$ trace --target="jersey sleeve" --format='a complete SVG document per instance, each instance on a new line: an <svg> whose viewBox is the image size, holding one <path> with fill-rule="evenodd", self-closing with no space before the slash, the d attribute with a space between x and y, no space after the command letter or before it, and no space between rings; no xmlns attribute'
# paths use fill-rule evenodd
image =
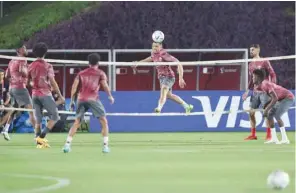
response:
<svg viewBox="0 0 296 193"><path fill-rule="evenodd" d="M271 65L269 61L266 61L265 63L265 67L268 73L269 73L270 81L276 84L276 80L277 81L275 72Z"/></svg>
<svg viewBox="0 0 296 193"><path fill-rule="evenodd" d="M53 67L50 63L48 70L48 73L47 74L49 78L53 78L55 76L54 73Z"/></svg>
<svg viewBox="0 0 296 193"><path fill-rule="evenodd" d="M106 80L107 82L107 74L106 76L105 72L101 72L100 75L100 81L102 81Z"/></svg>

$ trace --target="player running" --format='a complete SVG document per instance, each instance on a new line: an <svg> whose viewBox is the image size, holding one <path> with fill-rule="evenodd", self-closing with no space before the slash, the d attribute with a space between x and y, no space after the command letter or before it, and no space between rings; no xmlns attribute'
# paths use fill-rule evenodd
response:
<svg viewBox="0 0 296 193"><path fill-rule="evenodd" d="M17 107L17 106L21 108L26 107L24 108L32 109L32 100L30 95L26 87L28 79L28 71L27 62L25 59L21 60L16 60L12 59L9 63L6 73L6 77L9 81L10 83L9 87L10 91L9 91L12 98L13 98L12 102L12 106ZM17 56L22 57L28 56L27 55L27 50L25 46L23 44L23 46L19 48L16 50L17 54ZM33 112L29 112L30 121L32 125L35 125L35 118ZM13 118L11 117L12 115L9 118L10 120L6 125L4 130L7 131L6 127L8 127L8 129ZM3 134L6 135L6 133Z"/></svg>
<svg viewBox="0 0 296 193"><path fill-rule="evenodd" d="M60 91L58 85L55 80L53 66L43 60L46 54L48 49L46 43L38 43L34 46L33 51L34 54L38 59L30 64L29 69L29 77L32 83L32 97L36 120L35 128L36 136L37 148L45 148L49 147L47 140L45 138L46 134L54 127L56 123L59 119L58 110L55 102L52 95L51 90L51 86L59 97L65 100ZM43 114L43 108L48 112L50 119L47 123L46 128L41 131L41 127Z"/></svg>
<svg viewBox="0 0 296 193"><path fill-rule="evenodd" d="M186 112L186 113L190 113L193 109L193 105L189 104L188 104L178 96L172 93L172 88L175 82L175 75L173 71L169 65L166 66L162 65L160 66L156 66L159 82L160 80L160 97L159 99L157 108L155 108L155 113L160 113L165 103L167 98L172 100L177 103L183 106ZM168 53L163 48L163 47L162 43L159 43L153 42L151 56L138 62L178 62L180 61ZM186 84L183 78L183 67L180 63L178 66L179 81L179 85L182 89L183 88L187 85ZM134 69L137 66L133 66Z"/></svg>
<svg viewBox="0 0 296 193"><path fill-rule="evenodd" d="M284 124L281 118L283 114L287 112L294 102L294 97L293 93L288 90L265 79L265 75L264 71L257 69L253 71L253 76L252 78L254 83L258 90L261 90L269 95L271 99L266 106L264 112L264 117L267 117L268 122L267 120L268 125L271 129L271 139L264 143L288 144L290 143L290 142L286 134ZM274 123L274 118L276 119L281 131L282 139L280 142L278 140Z"/></svg>
<svg viewBox="0 0 296 193"><path fill-rule="evenodd" d="M260 105L264 106L269 100L269 98L267 94L261 91L254 89L254 83L251 77L250 79L248 89L243 95L243 101L244 99L245 101L248 96L250 90L254 90L253 91L250 102L250 108L253 109L257 109L261 106ZM261 60L263 61L259 61L251 62L249 65L249 74L252 78L252 74L255 69L264 69L266 72L266 80L270 80L271 82L276 83L276 75L269 61L265 60ZM255 113L254 111L249 113L251 128L251 135L244 139L247 140L257 140L256 131L256 124ZM261 58L260 55L260 46L256 44L250 46L250 54L252 58L257 59ZM266 141L270 140L271 136L271 129L268 127L266 131Z"/></svg>
<svg viewBox="0 0 296 193"><path fill-rule="evenodd" d="M84 117L85 112L91 109L94 116L98 118L102 128L103 142L103 153L107 153L110 151L108 145L109 138L108 137L109 131L108 124L106 116L105 109L102 103L100 102L98 94L101 85L106 92L112 105L114 103L114 99L110 91L107 81L106 75L103 71L98 68L99 64L100 56L93 53L88 56L89 68L82 71L78 74L74 81L71 92L71 102L70 106L73 106L78 91L78 99L76 113L76 118L74 123L70 130L65 144L63 149L64 153L70 152L72 139L77 130L80 126L81 122Z"/></svg>

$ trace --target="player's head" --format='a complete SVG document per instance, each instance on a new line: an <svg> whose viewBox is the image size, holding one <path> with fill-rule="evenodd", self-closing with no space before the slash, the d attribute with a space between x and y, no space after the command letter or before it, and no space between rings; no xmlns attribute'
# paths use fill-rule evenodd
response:
<svg viewBox="0 0 296 193"><path fill-rule="evenodd" d="M19 46L16 50L18 56L27 56L28 54L27 49L25 45L20 45L22 46Z"/></svg>
<svg viewBox="0 0 296 193"><path fill-rule="evenodd" d="M100 59L100 55L96 53L91 53L93 54L88 55L88 61L90 66L95 66L99 64Z"/></svg>
<svg viewBox="0 0 296 193"><path fill-rule="evenodd" d="M40 58L44 58L48 50L48 48L46 44L42 42L35 44L33 48L33 53L36 57Z"/></svg>
<svg viewBox="0 0 296 193"><path fill-rule="evenodd" d="M152 45L152 51L154 52L158 52L163 48L163 44L161 43L153 42Z"/></svg>
<svg viewBox="0 0 296 193"><path fill-rule="evenodd" d="M265 71L261 69L257 69L253 71L252 79L254 84L260 84L265 78Z"/></svg>
<svg viewBox="0 0 296 193"><path fill-rule="evenodd" d="M260 45L258 44L252 44L250 47L250 55L251 57L255 57L259 56L260 52Z"/></svg>

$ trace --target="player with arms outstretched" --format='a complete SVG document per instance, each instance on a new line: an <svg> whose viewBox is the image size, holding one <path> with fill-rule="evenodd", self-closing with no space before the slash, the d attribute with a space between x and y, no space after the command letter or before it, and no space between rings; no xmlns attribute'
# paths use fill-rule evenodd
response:
<svg viewBox="0 0 296 193"><path fill-rule="evenodd" d="M265 72L261 70L257 69L253 71L253 76L252 78L255 85L256 89L261 90L270 96L270 100L265 106L264 113L264 117L267 117L268 122L267 120L268 125L271 129L271 139L264 143L288 144L290 143L290 142L286 134L286 130L285 129L284 124L281 118L283 114L287 112L294 102L294 97L293 93L288 90L265 79ZM282 139L279 143L279 141L277 137L276 132L274 121L274 117L276 119L281 131Z"/></svg>
<svg viewBox="0 0 296 193"><path fill-rule="evenodd" d="M71 92L71 102L70 106L73 106L78 91L78 99L76 113L76 118L74 123L70 130L65 144L63 150L65 154L71 151L71 144L73 137L80 126L81 122L84 117L85 112L91 109L94 116L99 119L102 128L103 142L103 153L109 153L109 148L108 144L109 138L108 139L109 129L108 124L106 116L105 109L103 105L99 99L99 94L98 96L100 86L102 86L106 93L112 105L114 103L114 99L110 91L107 81L107 76L103 71L99 69L99 64L100 56L97 54L90 54L88 57L89 64L89 68L82 71L78 74L74 81Z"/></svg>
<svg viewBox="0 0 296 193"><path fill-rule="evenodd" d="M261 61L255 61L250 63L249 66L249 74L251 77L249 82L248 89L243 95L243 101L244 99L245 101L248 96L250 90L253 90L253 93L251 97L250 104L250 108L253 109L257 109L261 106L264 106L269 100L269 96L265 93L259 90L254 89L254 83L252 79L252 75L255 69L264 69L268 75L266 79L272 81L270 82L276 83L276 75L269 61L267 60L263 60ZM249 113L251 128L251 135L244 139L247 140L257 140L256 131L256 122L255 113L254 111ZM250 52L251 57L255 59L259 59L260 57L260 46L257 44L251 45ZM266 141L270 140L271 136L271 129L268 127L266 131Z"/></svg>
<svg viewBox="0 0 296 193"><path fill-rule="evenodd" d="M32 62L29 68L29 79L32 84L32 97L36 120L35 129L37 148L45 148L49 147L48 142L45 138L47 133L53 128L60 118L59 119L58 110L55 101L52 95L51 86L55 92L63 101L65 100L60 91L57 82L55 81L54 74L53 66L45 61L44 58L46 54L48 49L46 43L37 43L33 48L33 52L37 59L36 61ZM47 111L50 119L47 123L46 127L41 132L41 126L43 115L43 108Z"/></svg>
<svg viewBox="0 0 296 193"><path fill-rule="evenodd" d="M21 60L14 60L14 59L10 61L6 72L6 77L9 81L10 83L9 87L10 91L9 91L12 98L12 106L17 107L17 105L22 108L23 107L30 109L34 108L33 107L32 104L32 100L30 95L29 92L26 87L28 80L28 68L26 59ZM16 50L17 52L17 56L22 57L28 56L27 55L27 50L25 45L22 46ZM5 131L8 129L13 118L13 114L12 113L8 120L4 129ZM29 112L30 121L32 125L35 125L35 118L33 112Z"/></svg>
<svg viewBox="0 0 296 193"><path fill-rule="evenodd" d="M160 97L159 99L157 108L155 108L155 112L160 113L165 103L167 98L172 100L177 103L183 106L186 112L186 113L190 113L193 109L193 105L188 104L178 96L172 93L172 88L175 82L175 74L169 65L159 65L161 66L156 66L159 82L160 80ZM138 62L178 62L180 61L168 53L163 48L163 47L162 43L158 43L154 42L152 44L152 49L151 56ZM180 63L178 66L179 81L179 85L182 89L183 88L187 85L186 84L183 78L183 67ZM133 66L134 69L137 66Z"/></svg>

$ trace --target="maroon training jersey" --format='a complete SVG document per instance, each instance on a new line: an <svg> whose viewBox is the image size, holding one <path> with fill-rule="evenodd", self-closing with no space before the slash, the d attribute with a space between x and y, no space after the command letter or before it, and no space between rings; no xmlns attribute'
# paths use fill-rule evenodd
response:
<svg viewBox="0 0 296 193"><path fill-rule="evenodd" d="M163 49L162 49L158 52L153 52L151 53L151 57L154 63L155 62L178 62L178 59L177 59L168 53ZM162 76L169 77L175 77L175 75L173 71L170 66L160 65L161 66L156 66L157 71L158 75L158 77Z"/></svg>
<svg viewBox="0 0 296 193"><path fill-rule="evenodd" d="M269 94L272 92L274 92L278 99L279 100L285 99L286 98L293 99L294 97L293 93L290 91L278 85L267 80L265 80L259 85L254 87L258 87L258 89L263 91Z"/></svg>
<svg viewBox="0 0 296 193"><path fill-rule="evenodd" d="M50 96L51 94L51 85L49 79L54 77L54 73L53 66L50 64L41 59L37 59L37 60L30 64L28 72L29 72L29 75L32 80L33 85L32 86L32 95L35 96Z"/></svg>
<svg viewBox="0 0 296 193"><path fill-rule="evenodd" d="M78 78L80 81L80 87L78 95L78 100L81 101L98 100L99 98L99 90L101 81L106 80L107 80L107 76L106 76L105 72L104 72L96 67L90 67L80 72L79 73L76 78Z"/></svg>
<svg viewBox="0 0 296 193"><path fill-rule="evenodd" d="M266 69L269 74L270 75L266 77L266 80L268 80L276 84L276 75L269 61L267 60L263 60L265 61L255 61L250 63L249 66L249 75L252 76L254 70L257 69ZM254 87L253 81L251 76L248 87L248 89L253 89Z"/></svg>
<svg viewBox="0 0 296 193"><path fill-rule="evenodd" d="M10 77L10 88L20 88L18 89L26 88L26 84L27 84L28 77L27 73L25 73L21 72L21 69L23 69L27 70L27 61L25 60L11 60L9 63L6 73L6 76Z"/></svg>

